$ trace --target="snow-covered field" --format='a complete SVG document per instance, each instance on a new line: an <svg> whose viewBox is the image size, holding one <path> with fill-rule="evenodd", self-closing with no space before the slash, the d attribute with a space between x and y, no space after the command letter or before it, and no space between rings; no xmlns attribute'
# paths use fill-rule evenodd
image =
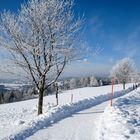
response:
<svg viewBox="0 0 140 140"><path fill-rule="evenodd" d="M113 105L113 107L107 107L101 118L99 134L99 140L116 140L116 138L119 140L128 140L126 139L133 140L140 140L140 88L136 90L135 90L128 94L118 99Z"/></svg>
<svg viewBox="0 0 140 140"><path fill-rule="evenodd" d="M25 101L13 103L0 105L0 139L9 139L7 138L14 139L24 139L30 136L39 130L45 128L58 121L69 116L74 113L93 106L105 101L109 100L109 94L111 91L111 86L104 86L102 87L95 87L83 88L72 90L66 91L60 94L59 97L59 106L56 107L55 95L50 96L46 96L44 99L44 114L39 116L37 116L37 104L38 100L36 99ZM116 93L115 96L120 96L127 92L118 92L122 89L122 85L116 85L115 88ZM71 94L73 94L73 103L71 103ZM133 86L132 85L132 84L128 84L127 87ZM128 92L129 90L126 91Z"/></svg>

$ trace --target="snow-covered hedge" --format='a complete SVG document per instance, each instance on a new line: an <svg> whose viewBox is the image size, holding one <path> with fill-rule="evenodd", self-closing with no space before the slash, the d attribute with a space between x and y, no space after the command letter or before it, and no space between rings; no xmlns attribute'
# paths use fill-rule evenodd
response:
<svg viewBox="0 0 140 140"><path fill-rule="evenodd" d="M115 139L122 140L128 140L126 139L133 140L140 140L140 89L138 89L121 98L118 99L113 105L113 107L109 107L109 106L106 108L104 113L101 118L99 130L99 140L117 140Z"/></svg>

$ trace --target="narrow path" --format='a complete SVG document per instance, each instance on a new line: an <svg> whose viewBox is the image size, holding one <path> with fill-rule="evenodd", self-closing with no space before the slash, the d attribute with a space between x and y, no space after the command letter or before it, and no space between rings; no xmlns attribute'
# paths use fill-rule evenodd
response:
<svg viewBox="0 0 140 140"><path fill-rule="evenodd" d="M99 119L105 108L109 103L109 101L106 102L102 103L93 107L89 109L84 110L76 113L71 116L60 121L47 128L40 130L33 135L26 139L29 140L96 140L96 134L97 132Z"/></svg>

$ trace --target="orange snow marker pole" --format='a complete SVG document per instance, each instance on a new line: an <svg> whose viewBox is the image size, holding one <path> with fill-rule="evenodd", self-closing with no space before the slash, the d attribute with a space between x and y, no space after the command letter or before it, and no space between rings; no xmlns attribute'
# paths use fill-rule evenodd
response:
<svg viewBox="0 0 140 140"><path fill-rule="evenodd" d="M113 76L112 81L112 90L110 98L110 106L112 106L113 102L114 91L114 87L115 79Z"/></svg>

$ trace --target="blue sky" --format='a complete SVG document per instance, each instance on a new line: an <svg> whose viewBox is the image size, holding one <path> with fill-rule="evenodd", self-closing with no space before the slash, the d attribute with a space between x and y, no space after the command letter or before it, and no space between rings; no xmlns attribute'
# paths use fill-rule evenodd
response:
<svg viewBox="0 0 140 140"><path fill-rule="evenodd" d="M138 68L140 68L140 60L139 62L140 57L139 52L140 54L140 0L75 0L75 13L80 15L84 14L86 19L85 28L83 39L86 45L90 47L93 51L98 45L103 50L96 56L92 57L86 56L86 61L76 62L67 67L66 74L70 75L74 75L89 74L103 74L101 75L107 74L112 66L116 61L125 57L131 57L135 62ZM19 9L21 3L28 1L26 0L0 0L0 13L4 9L9 9L15 12ZM2 59L3 55L1 55L0 59ZM79 67L74 67L77 66Z"/></svg>
<svg viewBox="0 0 140 140"><path fill-rule="evenodd" d="M113 60L120 59L124 57L131 57L137 60L140 58L139 54L140 48L140 13L140 1L138 0L81 0L77 0L79 6L78 7L78 11L84 12L87 19L87 22L86 39L90 46L95 46L93 45L99 44L104 50L99 54L100 59L104 59L101 63L104 61L108 61L108 60L112 62ZM101 54L102 57L100 57Z"/></svg>

